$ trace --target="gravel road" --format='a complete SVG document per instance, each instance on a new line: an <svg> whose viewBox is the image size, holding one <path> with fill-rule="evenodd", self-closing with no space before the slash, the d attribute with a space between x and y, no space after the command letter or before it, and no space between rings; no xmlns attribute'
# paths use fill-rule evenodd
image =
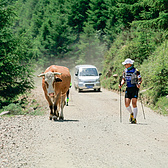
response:
<svg viewBox="0 0 168 168"><path fill-rule="evenodd" d="M64 121L58 121L54 122L49 120L49 109L43 94L40 84L33 92L33 97L43 106L46 111L45 116L28 116L0 117L0 168L130 168L134 167L139 168L168 168L168 118L155 113L150 108L144 107L146 118L144 121L141 104L138 104L139 111L137 119L138 123L135 125L129 124L129 115L123 105L124 98L122 97L122 122L120 122L119 111L119 94L102 89L102 92L83 92L79 93L72 87L70 91L70 97L69 106L65 106L64 111Z"/></svg>

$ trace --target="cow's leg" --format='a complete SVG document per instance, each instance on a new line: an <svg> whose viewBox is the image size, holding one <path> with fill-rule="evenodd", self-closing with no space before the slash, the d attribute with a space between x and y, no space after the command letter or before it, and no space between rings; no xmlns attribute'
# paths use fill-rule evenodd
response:
<svg viewBox="0 0 168 168"><path fill-rule="evenodd" d="M63 113L63 109L65 105L65 96L62 96L61 99L61 110L59 118L61 120L65 119L64 118Z"/></svg>
<svg viewBox="0 0 168 168"><path fill-rule="evenodd" d="M56 121L57 119L56 110L57 112L57 107L54 103L54 111L53 116L53 120Z"/></svg>
<svg viewBox="0 0 168 168"><path fill-rule="evenodd" d="M59 104L60 96L59 95L61 94L57 94L57 96L54 100L54 108L53 119L56 120L57 120L57 119L59 116L58 109L59 111Z"/></svg>
<svg viewBox="0 0 168 168"><path fill-rule="evenodd" d="M58 105L54 104L54 111L53 116L53 120L56 121L59 115L58 116L58 111L57 106Z"/></svg>
<svg viewBox="0 0 168 168"><path fill-rule="evenodd" d="M45 96L49 104L50 112L50 114L49 119L52 120L53 112L53 104L51 99L46 93Z"/></svg>
<svg viewBox="0 0 168 168"><path fill-rule="evenodd" d="M50 110L50 114L49 119L52 120L53 112L53 105L51 105L49 106Z"/></svg>

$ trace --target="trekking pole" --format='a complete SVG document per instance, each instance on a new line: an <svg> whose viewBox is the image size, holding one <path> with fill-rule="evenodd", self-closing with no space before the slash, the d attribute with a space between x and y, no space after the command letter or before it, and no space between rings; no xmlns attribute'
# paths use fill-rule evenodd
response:
<svg viewBox="0 0 168 168"><path fill-rule="evenodd" d="M142 102L141 93L139 94L140 96L141 105L142 109L144 118L145 120L145 114Z"/></svg>
<svg viewBox="0 0 168 168"><path fill-rule="evenodd" d="M120 89L120 122L122 122L122 115L121 102L121 87ZM119 80L119 85L121 86L122 75L121 77L120 75Z"/></svg>
<svg viewBox="0 0 168 168"><path fill-rule="evenodd" d="M121 107L121 87L120 89L120 122L122 122L122 118Z"/></svg>

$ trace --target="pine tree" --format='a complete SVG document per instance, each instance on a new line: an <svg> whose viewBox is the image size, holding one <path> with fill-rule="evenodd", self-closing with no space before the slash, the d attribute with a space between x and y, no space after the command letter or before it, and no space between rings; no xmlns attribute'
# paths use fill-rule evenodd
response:
<svg viewBox="0 0 168 168"><path fill-rule="evenodd" d="M93 28L96 30L102 30L100 31L104 32L104 28L105 29L108 18L108 8L106 3L105 0L90 0L90 10L88 10L88 22L92 24L93 24Z"/></svg>
<svg viewBox="0 0 168 168"><path fill-rule="evenodd" d="M68 25L73 28L72 29L74 32L75 33L79 35L82 31L83 32L84 23L88 21L87 20L88 16L87 11L89 8L89 4L90 0L71 0L66 3L65 4L66 11L68 14Z"/></svg>
<svg viewBox="0 0 168 168"><path fill-rule="evenodd" d="M11 28L12 24L12 21L15 16L14 10L9 6L9 7L4 3L0 0L0 17L2 21L0 27L0 81L0 107L2 102L7 101L11 102L16 97L21 94L23 94L33 88L32 72L30 64L33 55L28 48L31 48L31 44L29 40L24 36L20 36L18 37L14 35Z"/></svg>

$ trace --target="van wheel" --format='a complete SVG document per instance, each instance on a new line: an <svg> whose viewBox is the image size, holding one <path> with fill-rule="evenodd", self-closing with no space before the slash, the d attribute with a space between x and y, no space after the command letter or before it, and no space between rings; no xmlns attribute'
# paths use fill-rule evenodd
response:
<svg viewBox="0 0 168 168"><path fill-rule="evenodd" d="M98 92L100 92L100 88L99 87Z"/></svg>

